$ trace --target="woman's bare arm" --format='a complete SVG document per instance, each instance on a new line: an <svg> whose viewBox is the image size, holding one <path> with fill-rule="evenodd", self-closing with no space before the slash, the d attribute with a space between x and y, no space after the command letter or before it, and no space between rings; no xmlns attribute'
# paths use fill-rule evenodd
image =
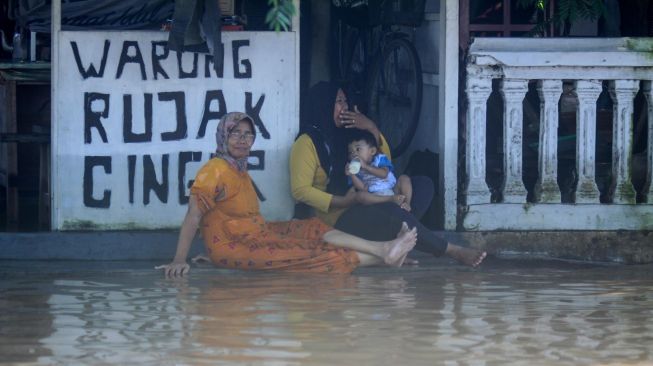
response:
<svg viewBox="0 0 653 366"><path fill-rule="evenodd" d="M343 196L333 195L330 204L329 208L347 208L352 206L356 204L356 193L350 190Z"/></svg>
<svg viewBox="0 0 653 366"><path fill-rule="evenodd" d="M158 266L155 269L163 269L167 277L172 277L183 276L189 272L190 267L187 263L187 256L196 233L202 216L201 210L199 208L197 198L195 195L191 194L187 211L181 227L178 239L176 253L171 263L166 265Z"/></svg>

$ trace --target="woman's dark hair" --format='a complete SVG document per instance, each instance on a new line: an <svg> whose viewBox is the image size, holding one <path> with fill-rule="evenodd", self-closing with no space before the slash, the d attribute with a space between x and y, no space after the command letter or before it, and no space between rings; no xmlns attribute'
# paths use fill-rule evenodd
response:
<svg viewBox="0 0 653 366"><path fill-rule="evenodd" d="M370 146L378 149L378 145L376 137L370 132L366 130L354 129L350 129L347 134L347 146L353 142L358 141L364 141Z"/></svg>

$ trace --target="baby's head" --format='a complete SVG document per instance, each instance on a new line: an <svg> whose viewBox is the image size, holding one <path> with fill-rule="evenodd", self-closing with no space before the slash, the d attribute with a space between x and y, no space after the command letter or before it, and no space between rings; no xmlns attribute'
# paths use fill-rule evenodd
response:
<svg viewBox="0 0 653 366"><path fill-rule="evenodd" d="M348 146L349 160L357 158L366 163L371 163L378 150L378 145L375 136L370 132L366 130L352 129L348 135Z"/></svg>

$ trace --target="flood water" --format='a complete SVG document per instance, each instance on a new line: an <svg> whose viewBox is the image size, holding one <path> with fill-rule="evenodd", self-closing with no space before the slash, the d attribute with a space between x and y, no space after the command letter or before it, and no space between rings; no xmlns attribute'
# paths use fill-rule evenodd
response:
<svg viewBox="0 0 653 366"><path fill-rule="evenodd" d="M155 263L129 262L0 262L0 364L75 365L120 364L155 365L547 365L653 365L653 266L596 265L551 261L488 259L480 269L470 269L442 259L421 258L420 266L396 269L374 268L360 270L349 276L337 276L225 271L206 266L193 268L188 279L168 280L152 269Z"/></svg>

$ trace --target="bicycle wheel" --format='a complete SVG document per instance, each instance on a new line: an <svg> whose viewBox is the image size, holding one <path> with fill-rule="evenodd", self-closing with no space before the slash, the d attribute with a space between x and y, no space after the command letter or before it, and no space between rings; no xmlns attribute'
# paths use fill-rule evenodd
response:
<svg viewBox="0 0 653 366"><path fill-rule="evenodd" d="M387 43L382 52L381 56L373 67L369 80L368 96L369 113L385 136L390 146L393 157L398 157L407 149L415 133L419 119L421 107L423 83L422 79L421 64L415 48L409 40L402 38L395 38Z"/></svg>
<svg viewBox="0 0 653 366"><path fill-rule="evenodd" d="M364 32L359 29L353 28L349 35L348 40L349 47L346 54L345 69L344 79L354 90L358 94L363 92L365 85L367 66L368 61L367 50L364 34Z"/></svg>

